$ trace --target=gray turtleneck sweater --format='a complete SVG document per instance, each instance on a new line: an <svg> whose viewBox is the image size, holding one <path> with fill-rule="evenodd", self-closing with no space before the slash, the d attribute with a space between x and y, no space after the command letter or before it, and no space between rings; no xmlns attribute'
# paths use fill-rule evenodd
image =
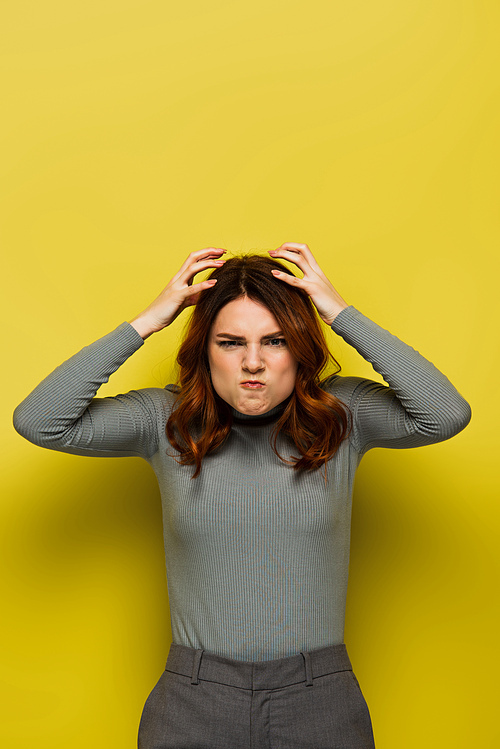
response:
<svg viewBox="0 0 500 749"><path fill-rule="evenodd" d="M352 432L328 464L326 486L323 471L299 473L283 463L272 451L268 438L284 404L261 416L247 416L233 410L234 422L226 443L215 453L204 458L200 476L192 480L193 466L180 466L171 455L176 453L165 436L165 426L174 400L173 387L139 389L111 397L95 398L99 386L145 343L133 326L126 321L61 364L30 393L14 412L14 425L19 434L39 446L78 455L109 457L142 456L154 469L161 492L167 576L174 642L240 660L268 660L343 642L349 558L352 489L355 472L365 451L375 447L404 448L423 446L446 440L463 430L471 418L470 406L441 372L418 352L350 306L338 314L331 328L373 365L390 387L361 377L330 376L322 386L349 406L353 417ZM280 434L277 445L280 454L289 458L297 449Z"/></svg>

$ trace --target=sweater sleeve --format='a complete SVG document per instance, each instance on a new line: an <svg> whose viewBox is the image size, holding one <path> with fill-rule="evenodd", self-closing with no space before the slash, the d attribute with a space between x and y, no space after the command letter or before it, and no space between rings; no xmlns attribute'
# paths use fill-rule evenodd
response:
<svg viewBox="0 0 500 749"><path fill-rule="evenodd" d="M351 305L340 312L333 322L332 329L359 352L383 377L389 387L371 380L355 377L332 377L333 393L349 405L353 418L351 441L359 452L363 453L374 447L407 448L428 445L449 439L464 429L471 419L471 407L446 377L430 362L417 351L372 321Z"/></svg>
<svg viewBox="0 0 500 749"><path fill-rule="evenodd" d="M152 388L132 391L112 397L94 398L99 386L108 381L111 374L145 343L131 324L125 321L113 331L85 347L55 369L15 408L12 424L19 434L34 444L46 448L78 455L97 457L139 456L148 459L158 450L158 389Z"/></svg>

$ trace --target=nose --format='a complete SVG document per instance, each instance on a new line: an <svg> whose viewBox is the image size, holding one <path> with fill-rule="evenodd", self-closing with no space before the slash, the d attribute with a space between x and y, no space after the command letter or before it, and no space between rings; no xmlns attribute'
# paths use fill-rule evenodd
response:
<svg viewBox="0 0 500 749"><path fill-rule="evenodd" d="M261 354L260 345L252 345L250 344L246 347L242 362L243 369L253 373L260 371L264 368L264 363Z"/></svg>

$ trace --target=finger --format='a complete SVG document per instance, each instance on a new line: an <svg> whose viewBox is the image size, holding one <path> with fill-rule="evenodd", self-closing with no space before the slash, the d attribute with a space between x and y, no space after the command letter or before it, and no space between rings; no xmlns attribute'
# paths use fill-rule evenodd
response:
<svg viewBox="0 0 500 749"><path fill-rule="evenodd" d="M220 248L215 248L211 247L209 248L205 248L201 250L194 251L188 256L187 261L193 258L197 260L201 258L215 255L219 255L227 252L227 250Z"/></svg>
<svg viewBox="0 0 500 749"><path fill-rule="evenodd" d="M296 265L301 270L305 273L308 269L307 267L309 264L308 260L300 253L296 251L278 248L277 250L269 251L269 254L274 258L281 258L290 262Z"/></svg>
<svg viewBox="0 0 500 749"><path fill-rule="evenodd" d="M213 257L219 257L227 252L227 250L222 248L206 248L203 250L192 253L196 258L197 261L206 257L208 258Z"/></svg>
<svg viewBox="0 0 500 749"><path fill-rule="evenodd" d="M191 252L186 259L179 270L178 273L182 272L193 263L199 261L200 259L214 257L219 257L227 251L222 248L215 248L211 247L209 248L204 248L204 249Z"/></svg>
<svg viewBox="0 0 500 749"><path fill-rule="evenodd" d="M197 263L199 263L205 259L215 258L214 259L220 258L227 250L220 248L206 248L202 250L192 252L185 261L177 273L173 276L172 281L176 281L183 277L190 268ZM199 272L200 269L195 272Z"/></svg>
<svg viewBox="0 0 500 749"><path fill-rule="evenodd" d="M285 242L277 248L279 250L289 250L305 257L308 253L312 256L311 250L309 248L306 244L301 244L298 242Z"/></svg>
<svg viewBox="0 0 500 749"><path fill-rule="evenodd" d="M314 270L319 275L326 278L323 272L315 259L313 254L307 244L293 243L285 243L276 251L287 250L295 252L296 256L302 256L309 264L312 270Z"/></svg>
<svg viewBox="0 0 500 749"><path fill-rule="evenodd" d="M304 288L302 279L297 278L297 277L285 272L280 271L273 269L271 272L274 277L285 282L290 285L302 288Z"/></svg>
<svg viewBox="0 0 500 749"><path fill-rule="evenodd" d="M193 285L186 289L186 294L184 302L184 306L189 306L196 303L198 301L198 297L201 291L212 288L216 285L217 279L210 279Z"/></svg>
<svg viewBox="0 0 500 749"><path fill-rule="evenodd" d="M273 269L271 272L275 278L297 288L298 288L305 292L310 298L315 288L315 284L305 278L298 278L285 272L278 271Z"/></svg>
<svg viewBox="0 0 500 749"><path fill-rule="evenodd" d="M192 284L194 276L206 269L211 268L219 268L223 266L225 262L224 260L214 259L212 260L199 260L194 265L189 267L179 276L179 280L190 285Z"/></svg>

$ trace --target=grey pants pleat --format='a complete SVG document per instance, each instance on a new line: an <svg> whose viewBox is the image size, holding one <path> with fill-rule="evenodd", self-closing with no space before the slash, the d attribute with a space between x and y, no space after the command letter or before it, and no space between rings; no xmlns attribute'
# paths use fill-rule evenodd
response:
<svg viewBox="0 0 500 749"><path fill-rule="evenodd" d="M336 645L276 660L250 662L233 660L173 643L170 649L165 670L146 701L140 722L138 744L139 749L375 749L369 710L351 666L345 645Z"/></svg>

